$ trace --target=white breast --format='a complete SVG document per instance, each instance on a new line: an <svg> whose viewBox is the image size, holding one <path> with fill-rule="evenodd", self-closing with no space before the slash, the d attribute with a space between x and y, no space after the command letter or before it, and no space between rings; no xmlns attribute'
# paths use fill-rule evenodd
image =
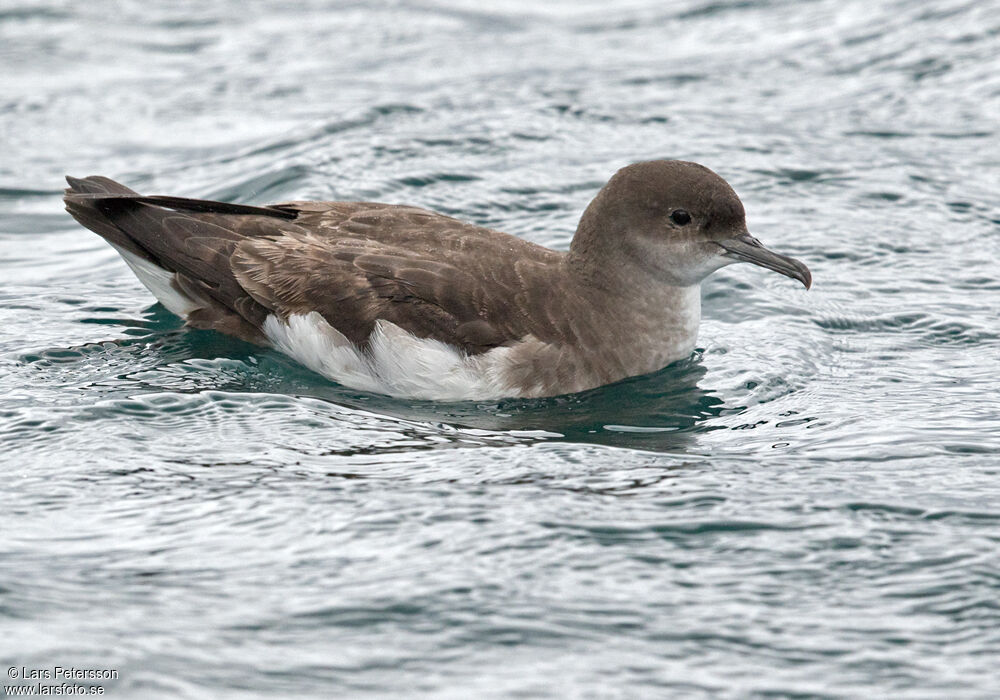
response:
<svg viewBox="0 0 1000 700"><path fill-rule="evenodd" d="M501 379L501 363L509 348L498 348L478 356L469 356L457 347L431 339L420 339L388 321L378 320L370 338L368 352L363 352L341 333L327 323L319 313L311 312L303 315L291 315L285 322L273 315L268 316L263 327L264 333L276 349L290 356L312 370L348 387L402 397L435 400L466 400L498 398L512 394Z"/></svg>

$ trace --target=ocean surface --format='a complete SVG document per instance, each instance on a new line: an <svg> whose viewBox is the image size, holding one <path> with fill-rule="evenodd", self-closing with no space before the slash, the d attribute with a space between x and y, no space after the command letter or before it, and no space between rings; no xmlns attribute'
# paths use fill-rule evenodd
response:
<svg viewBox="0 0 1000 700"><path fill-rule="evenodd" d="M3 0L0 10L0 656L5 683L54 667L115 670L117 678L99 681L108 696L132 698L526 697L579 698L995 698L1000 696L1000 2L986 1L731 0L534 2L74 2ZM453 403L398 400L345 389L277 354L209 332L188 330L148 294L113 250L62 211L62 175L108 174L140 191L256 203L295 199L361 199L416 204L565 250L584 207L616 168L651 157L697 160L723 175L743 198L753 234L812 267L814 289L749 265L730 266L706 281L698 349L692 357L657 373L577 395L541 400Z"/></svg>

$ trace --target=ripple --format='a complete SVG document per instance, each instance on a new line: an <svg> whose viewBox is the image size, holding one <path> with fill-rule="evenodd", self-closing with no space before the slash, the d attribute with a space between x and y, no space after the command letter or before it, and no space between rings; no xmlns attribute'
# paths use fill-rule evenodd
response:
<svg viewBox="0 0 1000 700"><path fill-rule="evenodd" d="M509 2L483 9L463 0L381 6L305 4L116 5L116 9L18 0L0 11L0 132L9 133L0 167L0 398L4 531L0 549L0 657L14 667L116 667L122 676L107 692L136 697L592 696L605 688L624 697L992 697L1000 644L996 553L1000 419L996 175L997 12L983 2L685 2L679 5ZM745 201L751 231L812 266L818 283L807 293L765 270L733 265L708 279L698 351L662 371L576 395L539 400L443 403L398 400L342 388L272 352L183 326L148 295L112 250L71 222L59 199L63 172L105 173L145 191L254 202L284 199L381 199L428 207L565 250L583 209L612 172L629 162L661 156L701 161L726 177Z"/></svg>

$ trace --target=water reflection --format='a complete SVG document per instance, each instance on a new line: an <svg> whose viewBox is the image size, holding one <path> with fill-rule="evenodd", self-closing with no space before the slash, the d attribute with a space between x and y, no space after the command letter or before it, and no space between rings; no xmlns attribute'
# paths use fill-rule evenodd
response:
<svg viewBox="0 0 1000 700"><path fill-rule="evenodd" d="M39 370L80 375L90 363L98 370L116 366L129 367L129 374L112 378L91 376L91 388L105 391L109 398L124 390L131 394L140 386L152 392L167 390L184 393L209 390L279 394L310 398L405 421L435 424L445 427L505 433L531 440L552 439L670 452L681 451L690 446L696 434L709 428L704 421L721 414L724 401L710 389L699 385L706 373L699 353L660 371L577 394L540 399L507 399L485 402L441 402L401 399L358 391L337 384L302 367L285 356L213 332L185 329L178 319L157 304L144 311L142 320L95 318L81 319L89 323L125 325L124 338L77 347L54 348L23 355L21 361ZM131 363L122 357L110 362L108 355L131 356Z"/></svg>
<svg viewBox="0 0 1000 700"><path fill-rule="evenodd" d="M262 369L270 370L269 365L278 365L287 379L289 393L326 400L352 408L365 410L410 421L446 423L454 427L500 432L532 432L534 436L575 442L592 443L666 452L682 451L690 446L697 433L706 429L705 421L723 412L723 401L709 389L698 386L706 373L698 355L653 374L628 379L615 384L576 394L540 399L508 399L492 402L458 402L448 403L399 399L347 389L297 366L287 359L268 352L261 359Z"/></svg>

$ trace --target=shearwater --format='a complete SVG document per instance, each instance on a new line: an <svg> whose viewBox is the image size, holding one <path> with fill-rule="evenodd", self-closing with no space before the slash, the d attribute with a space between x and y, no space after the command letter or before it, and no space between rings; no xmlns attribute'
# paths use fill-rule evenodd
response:
<svg viewBox="0 0 1000 700"><path fill-rule="evenodd" d="M585 209L567 253L416 207L368 202L296 202L255 206L164 196L143 196L105 177L67 178L66 208L79 222L108 241L160 303L195 328L212 329L282 351L311 369L349 387L403 397L440 400L540 397L581 391L659 369L693 352L701 314L700 283L713 271L737 261L751 262L811 285L811 275L804 263L768 250L747 231L743 204L728 183L708 168L686 161L658 160L632 164L618 171Z"/></svg>

